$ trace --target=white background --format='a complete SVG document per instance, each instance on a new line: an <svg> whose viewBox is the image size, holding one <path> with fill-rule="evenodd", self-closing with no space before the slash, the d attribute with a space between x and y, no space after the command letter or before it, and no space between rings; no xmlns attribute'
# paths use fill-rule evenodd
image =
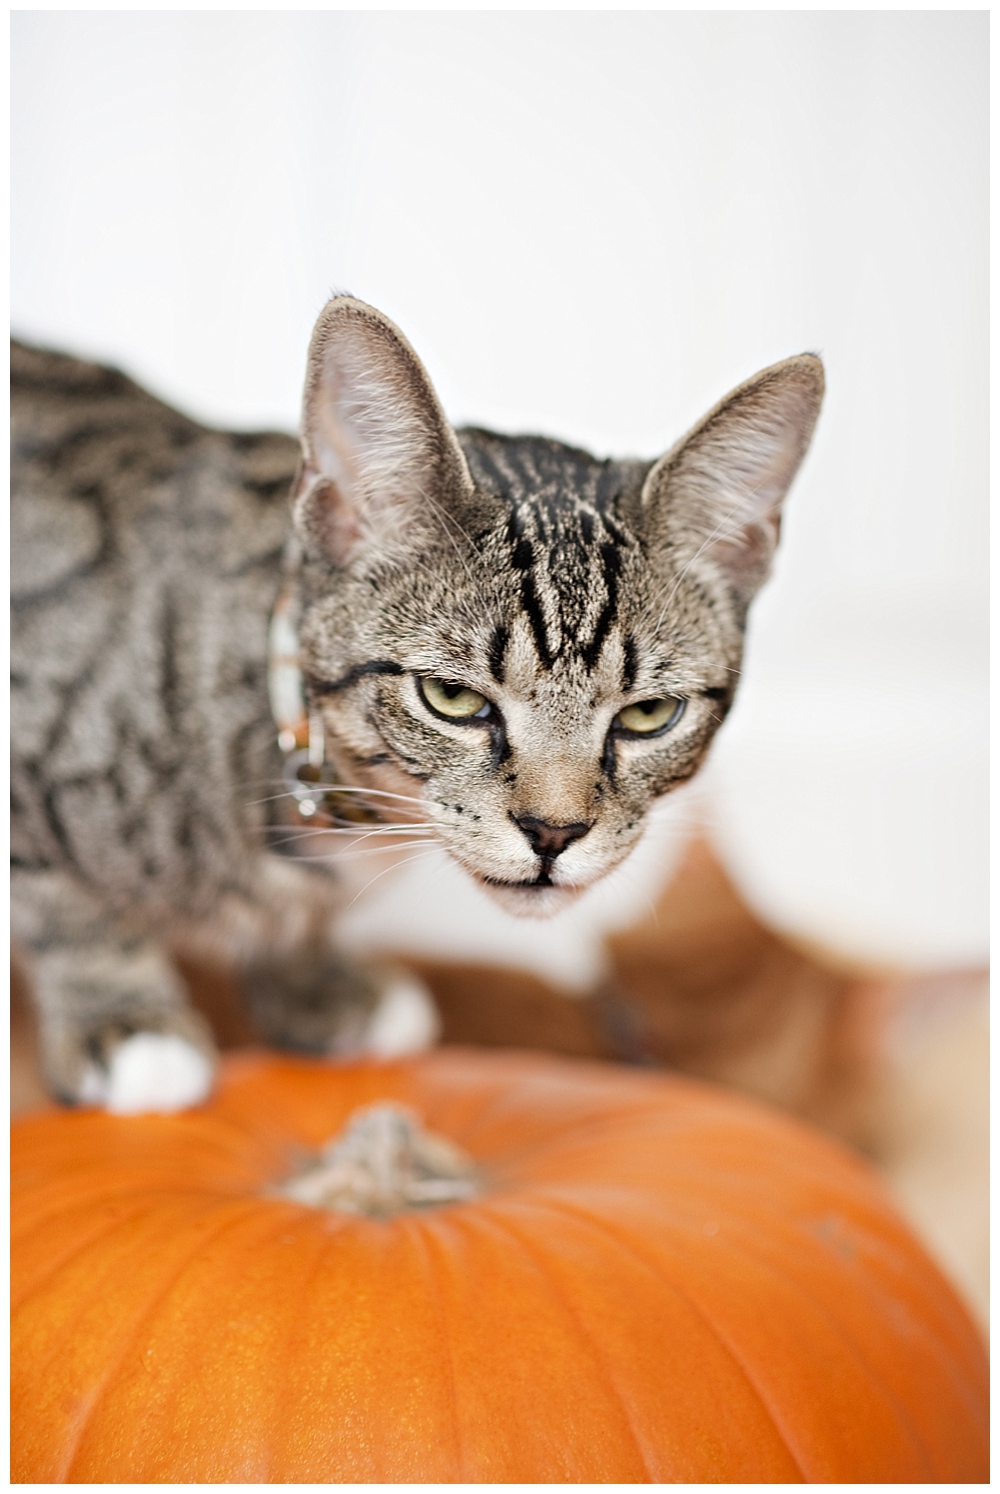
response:
<svg viewBox="0 0 1000 1494"><path fill-rule="evenodd" d="M13 320L20 335L118 362L161 394L209 422L294 427L310 324L331 289L347 289L389 312L419 350L453 419L545 432L609 453L655 456L732 385L774 360L809 348L824 355L830 390L813 449L791 497L777 572L755 608L741 699L714 750L700 794L672 809L629 868L552 924L514 924L434 857L381 878L350 912L357 944L406 944L520 961L578 983L593 969L600 926L642 910L671 863L683 828L700 812L744 893L779 926L860 959L927 967L979 963L986 955L985 629L987 320L986 225L988 15L984 12L792 13L117 12L16 12L13 17Z"/></svg>

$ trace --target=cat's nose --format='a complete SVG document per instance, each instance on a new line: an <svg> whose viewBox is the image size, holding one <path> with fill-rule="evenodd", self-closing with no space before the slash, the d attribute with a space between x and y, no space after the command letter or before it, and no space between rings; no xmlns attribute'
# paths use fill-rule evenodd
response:
<svg viewBox="0 0 1000 1494"><path fill-rule="evenodd" d="M553 824L538 817L526 814L520 815L511 814L511 818L528 840L532 850L544 860L551 863L573 842L580 839L587 834L591 827L590 823L578 822L561 825Z"/></svg>

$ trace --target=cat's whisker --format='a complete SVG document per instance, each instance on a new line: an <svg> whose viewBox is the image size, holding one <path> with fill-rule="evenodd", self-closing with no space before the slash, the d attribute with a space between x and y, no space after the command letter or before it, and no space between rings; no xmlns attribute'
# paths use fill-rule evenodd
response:
<svg viewBox="0 0 1000 1494"><path fill-rule="evenodd" d="M308 809L301 826L288 825L284 826L274 825L272 829L306 829L312 832L322 829L343 831L347 832L368 829L374 833L401 830L432 829L437 828L434 823L423 819L402 820L396 821L377 819L361 820L353 818L346 813L337 816L320 805L317 809L329 817L329 821L315 822L311 820L305 824ZM289 796L294 807L299 807L301 802L297 796Z"/></svg>
<svg viewBox="0 0 1000 1494"><path fill-rule="evenodd" d="M372 796L385 798L417 804L422 806L426 802L423 798L361 786L350 785L336 782L329 785L330 789L336 792L353 793L365 796Z"/></svg>
<svg viewBox="0 0 1000 1494"><path fill-rule="evenodd" d="M434 830L438 828L433 821L421 820L377 821L370 823L351 821L344 817L332 817L331 824L327 826L310 821L300 826L289 826L283 827L290 830L300 829L313 833L321 831L351 833L369 833L373 834L400 831L414 831L418 829Z"/></svg>
<svg viewBox="0 0 1000 1494"><path fill-rule="evenodd" d="M353 793L364 796L383 797L423 805L425 801L417 797L397 794L343 784L335 780L311 782L302 786L312 792L320 792ZM282 792L246 802L254 804L264 803L287 796L294 791L287 789Z"/></svg>
<svg viewBox="0 0 1000 1494"><path fill-rule="evenodd" d="M312 862L328 861L336 865L349 861L356 861L366 857L370 858L390 854L394 855L399 852L417 847L427 847L430 843L424 838L393 845L372 846L354 850L348 849L344 850L338 849L326 855L319 855L308 858Z"/></svg>
<svg viewBox="0 0 1000 1494"><path fill-rule="evenodd" d="M433 839L435 827L421 825L381 827L373 828L360 834L355 827L343 826L332 826L328 827L307 825L300 827L288 827L283 834L272 839L270 844L277 846L289 844L299 844L312 839L334 836L349 836L354 837L344 849L368 839L386 837L387 843L391 843L388 838L402 834L415 835L425 831L424 839Z"/></svg>
<svg viewBox="0 0 1000 1494"><path fill-rule="evenodd" d="M382 877L392 871L400 870L404 867L437 852L439 848L435 846L429 850L417 853L384 869L366 883L351 900L347 905L345 912Z"/></svg>
<svg viewBox="0 0 1000 1494"><path fill-rule="evenodd" d="M420 798L361 786L347 785L333 781L326 783L320 781L308 785L310 792L330 792L355 794L368 797L378 797L416 804L422 807L426 807L426 801ZM249 806L255 806L275 801L295 795L293 790L286 789L282 792L254 800L246 801Z"/></svg>
<svg viewBox="0 0 1000 1494"><path fill-rule="evenodd" d="M392 847L399 835L420 835L427 840L433 840L433 829L425 825L398 825L385 831L369 831L362 835L345 824L326 827L319 825L289 826L284 834L269 838L268 844L276 851L288 847L306 846L310 841L338 839L338 855L341 850L348 850L366 840L382 840L387 847ZM345 842L344 837L352 837Z"/></svg>
<svg viewBox="0 0 1000 1494"><path fill-rule="evenodd" d="M367 794L372 794L417 802L424 802L417 796L407 795L394 791L388 791L372 785L361 785L347 783L338 778L324 784L325 788ZM270 776L252 779L235 780L235 787L247 789L254 785L267 786L287 783L286 777ZM317 787L321 785L310 785L310 787Z"/></svg>
<svg viewBox="0 0 1000 1494"><path fill-rule="evenodd" d="M402 851L418 847L433 846L433 842L425 837L394 844L388 844L365 847L358 849L340 848L324 853L306 854L305 861L306 865L330 864L335 867L345 862L356 861L366 857L371 858L389 855L395 855Z"/></svg>
<svg viewBox="0 0 1000 1494"><path fill-rule="evenodd" d="M419 819L407 820L385 820L375 819L371 826L372 829L416 829L418 825L427 828L433 823L428 820ZM275 804L282 799L290 799L296 804L302 803L302 796L288 790L288 793L277 793L270 799L260 799L260 804ZM348 819L347 813L339 817L339 825L346 829L351 829L358 822ZM316 825L308 825L307 829L317 829ZM377 811L377 805L372 805L372 810ZM333 816L333 820L338 820L338 816Z"/></svg>
<svg viewBox="0 0 1000 1494"><path fill-rule="evenodd" d="M650 893L648 872L627 857L616 869L616 874L625 882L638 890L641 903L654 920L658 919L657 896L669 886L680 867L680 859L676 860L675 864L666 877L656 884L656 891ZM692 812L685 820L678 815L665 832L664 828L660 827L665 860L667 854L680 852L682 856L684 848L690 844L696 832L705 826L704 814Z"/></svg>
<svg viewBox="0 0 1000 1494"><path fill-rule="evenodd" d="M280 850L286 847L307 847L310 842L327 839L336 835L350 835L352 831L341 827L326 829L319 827L292 828L286 835L271 838L268 843L273 850ZM367 837L355 837L345 844L341 843L329 854L336 855L345 854ZM401 829L397 829L384 839L380 849L391 850L398 847L399 842L390 837L407 833ZM416 827L416 834L414 838L419 838L425 843L432 843L436 837L430 833L419 835L420 827Z"/></svg>

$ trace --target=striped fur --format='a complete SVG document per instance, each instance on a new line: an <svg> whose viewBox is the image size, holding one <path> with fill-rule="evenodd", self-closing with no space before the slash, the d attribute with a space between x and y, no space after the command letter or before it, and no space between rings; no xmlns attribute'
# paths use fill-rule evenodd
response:
<svg viewBox="0 0 1000 1494"><path fill-rule="evenodd" d="M306 682L338 774L413 840L432 837L515 912L549 913L614 867L637 841L652 800L695 773L733 697L747 604L768 569L780 503L808 442L823 387L818 359L794 359L749 382L661 461L602 461L553 441L450 429L415 353L384 316L346 297L324 311L310 350L301 445L281 434L233 435L209 430L169 409L114 371L27 347L12 347L14 508L13 654L15 935L33 957L46 1065L53 1089L69 1101L98 1096L116 1047L137 1031L177 1035L209 1054L210 1038L185 1001L166 948L222 941L244 961L252 1010L271 1041L317 1050L349 1048L378 1000L379 979L347 968L328 940L339 899L334 838L292 826L266 695L267 621L289 564L299 589ZM420 682L430 676L461 683L489 703L483 720L445 720L428 707ZM684 702L677 724L646 741L615 726L628 703L661 697Z"/></svg>

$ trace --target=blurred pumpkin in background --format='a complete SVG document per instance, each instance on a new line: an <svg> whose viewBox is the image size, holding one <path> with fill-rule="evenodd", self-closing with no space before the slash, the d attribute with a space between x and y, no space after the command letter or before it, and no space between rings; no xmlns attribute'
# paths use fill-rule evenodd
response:
<svg viewBox="0 0 1000 1494"><path fill-rule="evenodd" d="M839 1145L753 1101L689 1080L545 1056L446 1049L401 1064L342 1066L247 1053L226 1060L217 1096L197 1112L135 1118L48 1111L14 1123L12 1479L23 1482L866 1482L978 1481L988 1478L986 1358L982 1342L954 1293L886 1203L873 1172ZM385 1125L360 1161L375 1194L352 1191L364 1123L319 1163L316 1151L371 1105L392 1130L405 1105L426 1129L409 1132L409 1156L431 1160L406 1196L387 1208Z"/></svg>

